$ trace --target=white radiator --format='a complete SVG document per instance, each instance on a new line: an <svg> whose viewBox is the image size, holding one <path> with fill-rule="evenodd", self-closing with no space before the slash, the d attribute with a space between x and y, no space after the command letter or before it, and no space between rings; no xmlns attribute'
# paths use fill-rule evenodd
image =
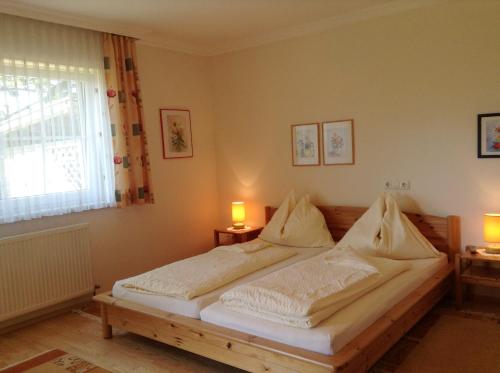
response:
<svg viewBox="0 0 500 373"><path fill-rule="evenodd" d="M0 322L34 311L92 293L94 289L92 280L88 224L82 224L4 238L0 240Z"/></svg>

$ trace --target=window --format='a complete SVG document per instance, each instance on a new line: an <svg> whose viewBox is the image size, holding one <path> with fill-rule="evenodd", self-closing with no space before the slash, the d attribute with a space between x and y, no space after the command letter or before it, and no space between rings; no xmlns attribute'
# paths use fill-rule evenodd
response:
<svg viewBox="0 0 500 373"><path fill-rule="evenodd" d="M0 44L8 46L0 51L0 223L102 207L114 206L114 182L110 128L105 97L101 39L97 33L10 16L0 15ZM18 37L2 40L5 35L14 34ZM80 43L80 48L75 48L75 43Z"/></svg>

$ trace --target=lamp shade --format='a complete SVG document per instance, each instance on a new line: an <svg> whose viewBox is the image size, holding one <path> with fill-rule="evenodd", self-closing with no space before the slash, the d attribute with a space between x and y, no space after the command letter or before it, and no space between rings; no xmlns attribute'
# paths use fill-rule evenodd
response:
<svg viewBox="0 0 500 373"><path fill-rule="evenodd" d="M491 214L489 213L484 215L484 241L491 243L500 243L500 214Z"/></svg>
<svg viewBox="0 0 500 373"><path fill-rule="evenodd" d="M236 228L244 228L245 214L245 206L244 202L232 202L232 215L233 227Z"/></svg>

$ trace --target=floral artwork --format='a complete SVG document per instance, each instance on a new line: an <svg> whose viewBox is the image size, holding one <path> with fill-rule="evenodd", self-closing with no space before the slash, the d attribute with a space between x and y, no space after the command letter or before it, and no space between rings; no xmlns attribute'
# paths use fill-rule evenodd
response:
<svg viewBox="0 0 500 373"><path fill-rule="evenodd" d="M305 158L314 158L316 153L316 148L315 144L310 135L306 132L302 138L298 140L297 155L298 157Z"/></svg>
<svg viewBox="0 0 500 373"><path fill-rule="evenodd" d="M174 158L184 158L193 156L191 137L191 132L190 113L188 110L176 109L160 109L161 126L163 143L163 155L165 159Z"/></svg>
<svg viewBox="0 0 500 373"><path fill-rule="evenodd" d="M169 133L169 139L172 152L178 152L176 153L184 152L187 148L187 144L185 140L185 130L186 124L182 116L175 115L167 116L168 129Z"/></svg>
<svg viewBox="0 0 500 373"><path fill-rule="evenodd" d="M323 162L325 165L344 164L354 164L353 128L353 120L345 120L343 121L323 122Z"/></svg>
<svg viewBox="0 0 500 373"><path fill-rule="evenodd" d="M500 158L500 113L496 113L494 114L480 114L478 117L478 158Z"/></svg>
<svg viewBox="0 0 500 373"><path fill-rule="evenodd" d="M292 125L292 141L293 165L298 166L319 165L319 125L315 123L313 124Z"/></svg>
<svg viewBox="0 0 500 373"><path fill-rule="evenodd" d="M328 152L329 156L334 157L339 157L342 155L342 151L344 147L344 139L335 132L333 132L333 134L328 138L329 143Z"/></svg>
<svg viewBox="0 0 500 373"><path fill-rule="evenodd" d="M487 147L488 151L495 152L500 152L500 124L494 123L489 123L486 128L487 128Z"/></svg>

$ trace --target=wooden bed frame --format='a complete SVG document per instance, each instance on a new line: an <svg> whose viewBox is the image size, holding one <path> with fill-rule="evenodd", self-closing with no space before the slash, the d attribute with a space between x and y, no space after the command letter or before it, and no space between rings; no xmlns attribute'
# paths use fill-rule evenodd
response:
<svg viewBox="0 0 500 373"><path fill-rule="evenodd" d="M410 219L437 249L448 254L448 266L442 269L392 308L334 355L330 356L309 351L183 316L170 313L135 303L114 298L110 292L97 295L93 298L101 306L102 332L104 338L112 338L112 326L147 337L251 372L365 372L386 352L452 288L453 257L460 249L460 219L456 216L440 217L407 213ZM360 216L365 212L366 208L351 207L319 206L334 238L337 242ZM266 223L277 209L271 207L265 207Z"/></svg>

